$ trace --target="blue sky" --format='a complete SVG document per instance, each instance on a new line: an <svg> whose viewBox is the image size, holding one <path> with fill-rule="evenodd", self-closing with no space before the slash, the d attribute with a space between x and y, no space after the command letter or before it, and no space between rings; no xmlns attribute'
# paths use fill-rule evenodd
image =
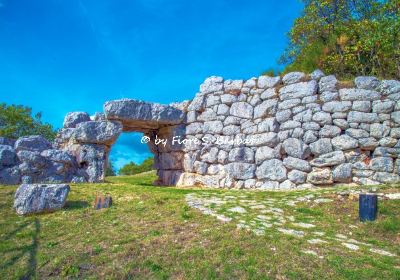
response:
<svg viewBox="0 0 400 280"><path fill-rule="evenodd" d="M122 98L132 98L163 103L168 103L193 98L201 83L207 76L218 75L228 78L250 78L271 67L277 67L276 62L287 43L286 34L301 11L302 5L299 0L282 1L268 0L229 1L209 0L180 1L176 0L68 0L0 0L0 102L11 104L23 104L43 113L43 119L58 128L62 126L63 116L70 111L86 111L91 114L101 110L104 101ZM131 160L139 162L150 155L146 146L140 143L138 134L123 134L113 149L111 158L118 167Z"/></svg>

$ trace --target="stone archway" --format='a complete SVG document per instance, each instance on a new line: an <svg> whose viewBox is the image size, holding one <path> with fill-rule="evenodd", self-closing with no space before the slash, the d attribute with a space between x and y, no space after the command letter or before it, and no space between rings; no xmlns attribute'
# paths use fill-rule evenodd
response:
<svg viewBox="0 0 400 280"><path fill-rule="evenodd" d="M176 185L183 171L183 161L184 153L182 144L173 142L174 137L184 137L185 133L185 113L179 109L179 104L175 104L176 107L155 103L151 103L130 99L123 99L119 100L111 101L105 103L104 108L105 116L108 121L121 123L123 132L141 132L146 136L150 150L154 155L155 168L159 177L155 184L162 185ZM157 140L161 141L158 143L154 142Z"/></svg>
<svg viewBox="0 0 400 280"><path fill-rule="evenodd" d="M178 103L173 106L163 105L156 103L151 103L130 99L122 99L104 103L104 113L97 113L92 121L86 112L73 112L66 115L64 122L64 127L59 133L55 142L55 148L66 151L75 156L77 165L71 178L72 182L100 182L104 181L106 168L111 149L122 132L141 132L147 137L150 150L154 155L155 168L159 177L155 184L162 185L176 185L183 171L183 146L173 142L173 138L177 136L183 138L185 134L185 113L179 107L183 103ZM154 143L162 138L166 142Z"/></svg>

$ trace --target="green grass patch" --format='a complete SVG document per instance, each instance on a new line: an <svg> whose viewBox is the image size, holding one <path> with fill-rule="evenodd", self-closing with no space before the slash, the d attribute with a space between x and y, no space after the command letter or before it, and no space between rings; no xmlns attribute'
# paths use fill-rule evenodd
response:
<svg viewBox="0 0 400 280"><path fill-rule="evenodd" d="M248 213L240 215L227 211L241 200L250 199L266 205L273 199L276 207L283 209L286 216L294 216L297 222L311 222L317 226L316 231L324 231L328 237L334 237L337 232L364 242L370 242L400 256L399 222L400 210L400 201L381 201L379 205L379 219L373 223L359 223L357 214L358 201L336 201L319 205L311 205L301 202L295 207L289 207L286 203L301 195L329 196L332 190L287 192L261 192L165 187L151 186L155 178L154 172L133 176L111 177L104 184L85 184L71 185L71 191L65 208L57 212L23 217L16 215L12 207L15 186L0 186L0 274L2 279L182 279L400 279L400 262L398 257L387 257L375 254L363 249L354 253L336 244L312 245L306 241L312 230L301 229L308 234L307 238L300 238L283 235L274 228L265 228L265 235L255 235L250 231L237 229L235 221L223 223L186 205L185 194L192 193L218 197L225 196L235 197L226 206L211 205L211 209L238 220L242 219L247 223L258 215L249 207L245 207ZM94 210L92 205L97 193L108 193L113 196L113 205L110 209ZM304 254L303 250L313 250L324 258ZM390 186L390 190L396 190L398 186ZM280 222L276 219L267 222ZM257 227L263 224L258 220Z"/></svg>

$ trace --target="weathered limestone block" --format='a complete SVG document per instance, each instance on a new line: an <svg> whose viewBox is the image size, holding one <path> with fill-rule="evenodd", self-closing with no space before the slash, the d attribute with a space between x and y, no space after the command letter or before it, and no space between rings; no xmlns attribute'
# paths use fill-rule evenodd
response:
<svg viewBox="0 0 400 280"><path fill-rule="evenodd" d="M236 125L227 125L229 126L225 126L222 130L222 134L228 136L232 135L236 135L240 133L241 127Z"/></svg>
<svg viewBox="0 0 400 280"><path fill-rule="evenodd" d="M269 99L267 100L266 100L259 105L254 108L254 119L260 118L271 117L275 115L276 114L278 101L275 99Z"/></svg>
<svg viewBox="0 0 400 280"><path fill-rule="evenodd" d="M90 121L91 120L89 114L85 112L70 112L65 116L63 126L65 128L75 128L77 124L84 122Z"/></svg>
<svg viewBox="0 0 400 280"><path fill-rule="evenodd" d="M50 150L45 150L39 154L41 156L49 161L57 162L67 164L72 166L76 164L76 160L75 159L69 152L55 149L48 149Z"/></svg>
<svg viewBox="0 0 400 280"><path fill-rule="evenodd" d="M370 127L370 133L371 137L374 137L378 139L388 136L390 133L390 127L383 124L377 123L373 123Z"/></svg>
<svg viewBox="0 0 400 280"><path fill-rule="evenodd" d="M254 161L254 152L251 148L245 147L239 147L231 150L228 157L229 162L242 162L253 163Z"/></svg>
<svg viewBox="0 0 400 280"><path fill-rule="evenodd" d="M334 182L346 183L350 183L352 180L352 164L350 163L344 163L339 165L334 168L332 173Z"/></svg>
<svg viewBox="0 0 400 280"><path fill-rule="evenodd" d="M299 170L305 172L310 172L311 170L311 166L308 161L297 158L291 157L285 157L283 161L284 166L288 168L289 169L294 169Z"/></svg>
<svg viewBox="0 0 400 280"><path fill-rule="evenodd" d="M37 151L40 152L44 150L49 149L52 147L51 143L43 137L41 136L36 135L34 136L29 136L21 137L16 141L15 145L15 149L17 152L23 150L33 151Z"/></svg>
<svg viewBox="0 0 400 280"><path fill-rule="evenodd" d="M212 76L210 77L208 77L200 86L200 92L203 94L208 94L213 92L222 91L224 86L224 80L222 77Z"/></svg>
<svg viewBox="0 0 400 280"><path fill-rule="evenodd" d="M205 105L205 99L204 95L197 94L191 102L188 107L188 110L191 111L202 111L204 109ZM222 95L221 98L222 100ZM230 94L229 96L231 96Z"/></svg>
<svg viewBox="0 0 400 280"><path fill-rule="evenodd" d="M225 104L219 104L218 106L217 113L218 115L222 115L225 116L229 115L229 113L230 107Z"/></svg>
<svg viewBox="0 0 400 280"><path fill-rule="evenodd" d="M248 163L236 162L234 163L230 163L226 165L225 164L225 169L228 175L233 178L236 179L243 180L250 179L254 178L255 171L256 169L256 165L254 164Z"/></svg>
<svg viewBox="0 0 400 280"><path fill-rule="evenodd" d="M283 76L282 81L285 85L293 84L296 83L300 82L304 77L305 79L305 74L301 72L292 72Z"/></svg>
<svg viewBox="0 0 400 280"><path fill-rule="evenodd" d="M181 124L185 116L182 111L170 106L153 103L149 103L132 99L122 99L120 100L110 101L105 103L104 110L108 120L116 120L121 121L124 127L124 131L130 131L134 130L139 131L143 131L147 129L152 129L157 128L162 124L170 125Z"/></svg>
<svg viewBox="0 0 400 280"><path fill-rule="evenodd" d="M279 128L279 124L276 119L277 118L267 118L259 123L257 131L260 133L269 132L278 132Z"/></svg>
<svg viewBox="0 0 400 280"><path fill-rule="evenodd" d="M275 88L270 88L266 90L260 95L260 98L263 100L274 98L277 98L278 97L277 92Z"/></svg>
<svg viewBox="0 0 400 280"><path fill-rule="evenodd" d="M331 124L332 122L332 118L330 114L325 112L318 112L313 115L312 120L322 126L327 124Z"/></svg>
<svg viewBox="0 0 400 280"><path fill-rule="evenodd" d="M400 111L396 111L396 112L391 113L391 118L395 123L400 124Z"/></svg>
<svg viewBox="0 0 400 280"><path fill-rule="evenodd" d="M84 172L85 179L89 182L100 182L104 180L105 172L107 161L108 150L106 146L101 145L89 144L77 144L70 146L68 151L75 156L78 165Z"/></svg>
<svg viewBox="0 0 400 280"><path fill-rule="evenodd" d="M279 189L279 187L280 183L276 181L265 181L265 183L264 181L260 187L261 190L274 190Z"/></svg>
<svg viewBox="0 0 400 280"><path fill-rule="evenodd" d="M382 93L382 95L387 96L398 93L400 92L400 81L392 80L382 80L379 87L378 86L378 91Z"/></svg>
<svg viewBox="0 0 400 280"><path fill-rule="evenodd" d="M207 108L211 108L215 105L217 105L221 103L220 98L221 97L217 95L213 95L211 94L207 96L206 97L205 105Z"/></svg>
<svg viewBox="0 0 400 280"><path fill-rule="evenodd" d="M122 131L122 123L115 121L112 122L108 121L89 121L87 122L79 123L76 128L72 137L78 142L83 143L101 144L106 145L110 145L114 143Z"/></svg>
<svg viewBox="0 0 400 280"><path fill-rule="evenodd" d="M345 162L346 160L343 152L341 151L335 151L333 152L321 155L317 158L314 159L309 163L313 166L318 167L322 167L333 166L341 164Z"/></svg>
<svg viewBox="0 0 400 280"><path fill-rule="evenodd" d="M348 127L349 129L349 125L347 121L348 120L342 119L334 119L333 122L333 124L337 126L343 130L347 129Z"/></svg>
<svg viewBox="0 0 400 280"><path fill-rule="evenodd" d="M281 100L286 100L290 99L301 98L315 94L316 94L318 86L316 80L311 80L313 81L297 83L284 86L279 91L279 95Z"/></svg>
<svg viewBox="0 0 400 280"><path fill-rule="evenodd" d="M314 131L308 130L307 132L306 130L303 136L303 140L305 143L306 144L310 144L317 141L318 139L318 134Z"/></svg>
<svg viewBox="0 0 400 280"><path fill-rule="evenodd" d="M293 120L298 121L303 123L308 122L310 122L312 119L313 114L311 109L307 109L309 110L306 110L296 114L293 118Z"/></svg>
<svg viewBox="0 0 400 280"><path fill-rule="evenodd" d="M345 88L347 89L340 89L339 92L340 97L342 101L369 101L380 100L381 96L378 92L370 90L362 89L355 89L353 88L349 89Z"/></svg>
<svg viewBox="0 0 400 280"><path fill-rule="evenodd" d="M365 112L370 112L372 107L371 106L371 102L369 101L353 101L353 103L352 110L356 111Z"/></svg>
<svg viewBox="0 0 400 280"><path fill-rule="evenodd" d="M394 147L396 144L397 146L398 140L390 137L385 137L379 140L379 145L383 147ZM377 144L376 146L378 146Z"/></svg>
<svg viewBox="0 0 400 280"><path fill-rule="evenodd" d="M312 153L313 154L317 156L324 154L329 153L333 151L332 142L331 144L331 139L327 138L322 138L310 144L310 146L309 146Z"/></svg>
<svg viewBox="0 0 400 280"><path fill-rule="evenodd" d="M334 148L338 150L345 150L354 149L358 147L358 141L355 139L347 135L340 135L342 136L338 136L332 139L332 142L331 142Z"/></svg>
<svg viewBox="0 0 400 280"><path fill-rule="evenodd" d="M289 190L294 189L296 188L296 184L290 180L285 180L285 181L279 184L279 189L282 190Z"/></svg>
<svg viewBox="0 0 400 280"><path fill-rule="evenodd" d="M195 173L197 173L201 175L205 175L207 173L208 165L207 163L198 161L195 161L193 165L193 166Z"/></svg>
<svg viewBox="0 0 400 280"><path fill-rule="evenodd" d="M360 89L373 90L377 89L380 84L380 82L376 77L368 76L358 76L360 77L356 77L355 80L356 87Z"/></svg>
<svg viewBox="0 0 400 280"><path fill-rule="evenodd" d="M356 139L364 138L368 138L369 137L369 133L366 131L362 129L358 129L351 128L347 129L346 129L345 133L349 136Z"/></svg>
<svg viewBox="0 0 400 280"><path fill-rule="evenodd" d="M306 122L308 123L303 123L302 126L305 130L319 131L321 126L318 123L314 122Z"/></svg>
<svg viewBox="0 0 400 280"><path fill-rule="evenodd" d="M398 183L400 180L400 176L396 174L392 173L382 172L377 172L373 175L372 180L377 181L381 183Z"/></svg>
<svg viewBox="0 0 400 280"><path fill-rule="evenodd" d="M317 69L313 71L310 75L311 78L318 81L323 77L325 76L324 72L322 70L318 69Z"/></svg>
<svg viewBox="0 0 400 280"><path fill-rule="evenodd" d="M334 75L330 75L328 76L322 77L319 81L319 90L320 92L329 91L336 91L336 86L338 82L335 76Z"/></svg>
<svg viewBox="0 0 400 280"><path fill-rule="evenodd" d="M301 122L292 120L289 120L281 124L280 129L280 130L284 131L282 130L289 130L297 128L300 128L302 126Z"/></svg>
<svg viewBox="0 0 400 280"><path fill-rule="evenodd" d="M375 113L367 113L355 111L352 111L348 113L348 122L359 123L370 123L379 122L378 115Z"/></svg>
<svg viewBox="0 0 400 280"><path fill-rule="evenodd" d="M302 141L298 139L294 138L289 138L283 142L283 148L287 155L297 158L301 159L305 159L309 156L311 152L309 147Z"/></svg>
<svg viewBox="0 0 400 280"><path fill-rule="evenodd" d="M379 143L376 139L372 137L367 137L369 138L362 138L358 139L359 145L360 148L366 150L374 150L379 144Z"/></svg>
<svg viewBox="0 0 400 280"><path fill-rule="evenodd" d="M262 89L271 88L275 87L281 80L281 79L279 76L275 77L264 76L260 76L258 79L258 84L257 82L258 87Z"/></svg>
<svg viewBox="0 0 400 280"><path fill-rule="evenodd" d="M230 114L237 117L250 119L253 118L253 107L249 104L245 102L237 102L233 103L230 109Z"/></svg>
<svg viewBox="0 0 400 280"><path fill-rule="evenodd" d="M339 93L336 91L323 91L319 96L319 97L322 102L326 102L335 101L339 100Z"/></svg>
<svg viewBox="0 0 400 280"><path fill-rule="evenodd" d="M22 184L17 190L15 194L14 207L16 210L17 214L23 215L27 214L45 212L53 211L58 210L64 207L70 189L69 185L62 184L58 185L32 184Z"/></svg>
<svg viewBox="0 0 400 280"><path fill-rule="evenodd" d="M221 121L206 121L208 122L204 122L203 129L203 133L218 134L222 133L223 127L223 125Z"/></svg>
<svg viewBox="0 0 400 280"><path fill-rule="evenodd" d="M224 92L231 94L239 94L241 91L243 84L243 80L226 80L224 83Z"/></svg>
<svg viewBox="0 0 400 280"><path fill-rule="evenodd" d="M307 177L307 173L297 170L293 170L288 173L288 179L292 182L296 184L301 184L306 182Z"/></svg>
<svg viewBox="0 0 400 280"><path fill-rule="evenodd" d="M307 178L307 182L317 185L325 185L332 184L333 182L333 178L331 170L332 169L326 168L321 169L317 168L312 171L313 172L308 173Z"/></svg>
<svg viewBox="0 0 400 280"><path fill-rule="evenodd" d="M382 100L377 100L372 102L372 111L376 113L389 113L393 112L394 106L395 105L394 101L388 100L380 101Z"/></svg>
<svg viewBox="0 0 400 280"><path fill-rule="evenodd" d="M375 171L382 172L393 172L394 167L393 160L391 157L376 157L371 160L370 165L371 169Z"/></svg>
<svg viewBox="0 0 400 280"><path fill-rule="evenodd" d="M16 164L17 162L17 157L16 152L13 147L12 147L8 145L0 145L0 170L2 166L11 166Z"/></svg>
<svg viewBox="0 0 400 280"><path fill-rule="evenodd" d="M243 86L243 87L248 88L255 88L257 85L257 78L253 77L249 79L245 81L245 82Z"/></svg>
<svg viewBox="0 0 400 280"><path fill-rule="evenodd" d="M339 127L332 125L326 125L322 127L319 134L321 138L332 138L340 135L341 134L341 130Z"/></svg>
<svg viewBox="0 0 400 280"><path fill-rule="evenodd" d="M279 143L279 139L278 138L277 133L271 132L266 132L268 133L254 134L252 140L253 138L254 142L251 146L266 146L274 148Z"/></svg>
<svg viewBox="0 0 400 280"><path fill-rule="evenodd" d="M349 101L332 101L326 103L322 106L322 110L326 112L332 113L337 112L345 112L349 111L352 107L352 103Z"/></svg>
<svg viewBox="0 0 400 280"><path fill-rule="evenodd" d="M287 179L287 171L281 160L275 159L270 159L272 160L267 160L262 163L258 168L257 166L256 175L258 179L266 179L275 181L282 182Z"/></svg>
<svg viewBox="0 0 400 280"><path fill-rule="evenodd" d="M267 146L259 147L256 149L255 156L255 160L256 164L259 164L265 161L265 160L274 159L274 158L277 159L281 158L280 149L280 145L276 146L278 147L272 148L271 148Z"/></svg>

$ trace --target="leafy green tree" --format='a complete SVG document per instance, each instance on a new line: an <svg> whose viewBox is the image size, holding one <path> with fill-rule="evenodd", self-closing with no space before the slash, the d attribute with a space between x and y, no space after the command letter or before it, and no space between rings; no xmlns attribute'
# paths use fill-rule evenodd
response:
<svg viewBox="0 0 400 280"><path fill-rule="evenodd" d="M145 160L144 160L142 164L138 165L133 162L131 162L122 167L119 171L119 174L122 175L133 175L153 170L154 161L154 157L150 157Z"/></svg>
<svg viewBox="0 0 400 280"><path fill-rule="evenodd" d="M105 175L108 176L116 176L115 168L114 167L111 161L108 161L106 170Z"/></svg>
<svg viewBox="0 0 400 280"><path fill-rule="evenodd" d="M8 105L4 103L0 103L0 136L16 139L22 136L33 135L41 135L49 140L53 140L56 136L56 132L51 125L47 123L43 123L41 119L42 115L43 114L39 113L32 115L32 108L20 105Z"/></svg>
<svg viewBox="0 0 400 280"><path fill-rule="evenodd" d="M373 75L388 78L400 78L400 5L398 0L303 0L305 7L301 16L296 19L292 28L288 35L290 40L289 45L279 62L287 65L285 72L296 70L307 72L319 68L328 73L335 73L340 77L352 77L356 75Z"/></svg>

